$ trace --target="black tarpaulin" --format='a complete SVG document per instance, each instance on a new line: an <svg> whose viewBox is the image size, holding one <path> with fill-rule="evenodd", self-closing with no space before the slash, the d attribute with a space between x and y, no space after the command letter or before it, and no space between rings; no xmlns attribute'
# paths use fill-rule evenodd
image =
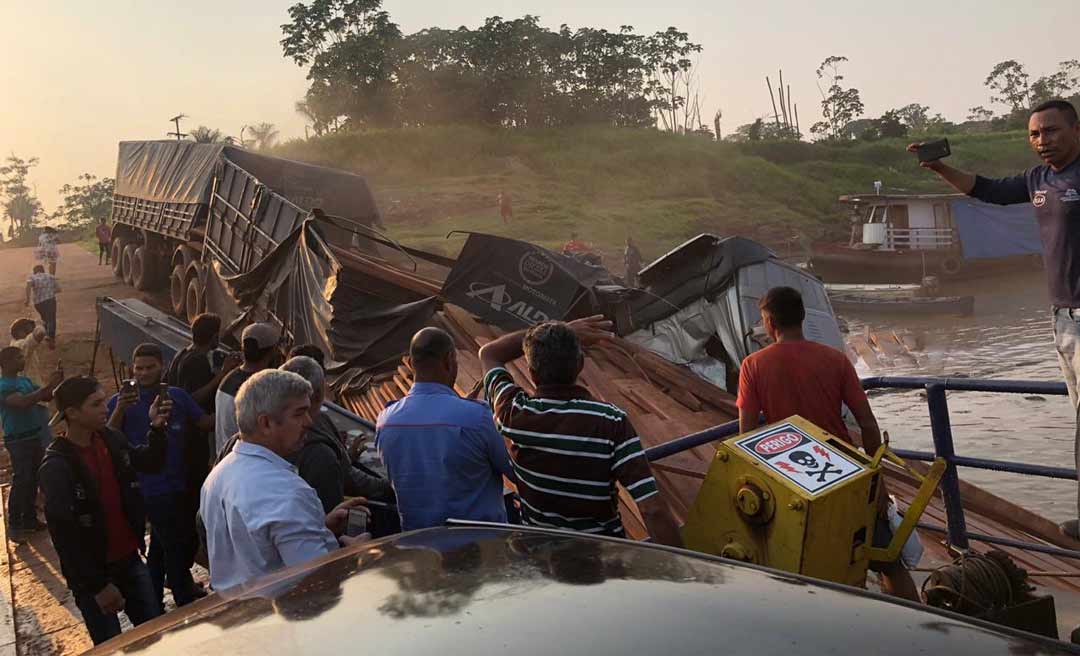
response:
<svg viewBox="0 0 1080 656"><path fill-rule="evenodd" d="M205 144L186 141L129 141L120 143L116 179L115 194L158 202L196 204L208 204L210 196L214 171L226 147L220 144Z"/></svg>
<svg viewBox="0 0 1080 656"><path fill-rule="evenodd" d="M219 276L222 284L237 307L243 309L243 318L251 320L266 313L272 314L285 328L297 344L315 344L328 355L328 368L339 370L346 367L372 368L404 352L413 334L429 322L437 306L438 298L422 298L403 290L392 290L365 283L363 272L343 269L320 234L315 221L308 219L247 273L231 277Z"/></svg>
<svg viewBox="0 0 1080 656"><path fill-rule="evenodd" d="M449 302L462 307L483 320L505 329L516 330L548 320L565 319L579 298L588 293L588 289L566 268L563 258L541 247L521 241L479 233L471 233L444 285L442 295Z"/></svg>
<svg viewBox="0 0 1080 656"><path fill-rule="evenodd" d="M116 179L116 194L158 202L197 204L209 204L213 179L221 162L229 161L255 178L258 182L304 210L319 208L328 214L360 222L366 225L380 225L380 219L373 196L364 178L348 172L255 153L237 147L218 144L205 144L188 141L163 140L159 141L129 141L120 143Z"/></svg>

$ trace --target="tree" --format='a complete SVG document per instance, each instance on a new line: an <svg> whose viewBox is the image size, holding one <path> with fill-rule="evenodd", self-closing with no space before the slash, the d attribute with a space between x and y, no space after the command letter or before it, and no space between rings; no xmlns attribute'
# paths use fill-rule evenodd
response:
<svg viewBox="0 0 1080 656"><path fill-rule="evenodd" d="M968 112L967 120L973 122L988 122L994 119L994 112L982 106L977 106L969 109Z"/></svg>
<svg viewBox="0 0 1080 656"><path fill-rule="evenodd" d="M314 0L308 4L298 3L289 8L291 22L281 26L285 37L280 42L285 56L291 59L299 66L310 66L308 76L314 88L320 89L323 93L309 94L306 100L310 109L316 113L322 123L328 124L343 116L354 125L390 126L394 124L396 104L397 53L402 37L399 27L391 21L387 12L381 10L381 0ZM334 92L325 94L332 87Z"/></svg>
<svg viewBox="0 0 1080 656"><path fill-rule="evenodd" d="M243 128L251 135L254 148L258 150L267 150L272 148L279 135L279 132L273 123L266 122L263 122Z"/></svg>
<svg viewBox="0 0 1080 656"><path fill-rule="evenodd" d="M194 141L198 143L211 143L234 144L237 140L230 136L225 136L220 129L213 129L206 126L199 126L191 130L189 137Z"/></svg>
<svg viewBox="0 0 1080 656"><path fill-rule="evenodd" d="M107 218L111 212L115 181L111 178L98 179L93 174L85 173L78 177L78 181L75 185L65 184L59 191L63 199L61 205L51 218L60 222L60 226L65 229L75 229L96 224L99 220Z"/></svg>
<svg viewBox="0 0 1080 656"><path fill-rule="evenodd" d="M840 65L849 60L844 56L829 56L819 67L816 72L818 80L827 80L828 84L827 91L821 91L822 99L821 103L823 120L811 126L811 132L824 138L838 139L844 136L843 127L863 114L864 107L857 88L844 88L841 84L845 77L840 74Z"/></svg>
<svg viewBox="0 0 1080 656"><path fill-rule="evenodd" d="M997 63L983 83L992 91L991 101L1007 105L1012 112L1022 112L1027 108L1031 93L1029 82L1029 75L1023 65L1014 60L1008 60Z"/></svg>
<svg viewBox="0 0 1080 656"><path fill-rule="evenodd" d="M1049 100L1068 97L1076 92L1080 81L1080 61L1074 59L1060 62L1058 71L1048 76L1042 76L1032 83L1030 89L1030 101L1032 107Z"/></svg>
<svg viewBox="0 0 1080 656"><path fill-rule="evenodd" d="M13 154L6 158L6 164L0 167L0 194L3 198L4 216L10 220L12 234L17 237L28 233L33 227L35 218L42 213L42 206L36 195L27 183L30 170L40 162L35 156L25 160Z"/></svg>
<svg viewBox="0 0 1080 656"><path fill-rule="evenodd" d="M900 115L896 109L888 111L878 119L875 126L877 134L882 138L901 138L907 136L908 132L908 127L902 120Z"/></svg>
<svg viewBox="0 0 1080 656"><path fill-rule="evenodd" d="M687 33L679 31L676 27L669 27L666 31L655 33L649 40L646 46L648 60L653 70L652 95L657 99L657 112L661 123L665 129L676 132L696 129L697 125L688 125L691 121L691 116L684 112L680 115L680 110L689 106L697 84L694 61L690 58L690 54L702 52L702 46L691 42ZM700 115L697 120L700 125Z"/></svg>

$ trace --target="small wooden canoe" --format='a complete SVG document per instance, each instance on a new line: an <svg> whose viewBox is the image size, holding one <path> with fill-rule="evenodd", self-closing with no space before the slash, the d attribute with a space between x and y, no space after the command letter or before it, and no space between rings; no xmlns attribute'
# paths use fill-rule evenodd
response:
<svg viewBox="0 0 1080 656"><path fill-rule="evenodd" d="M919 297L877 296L853 294L830 294L830 300L834 310L839 313L927 315L956 315L967 316L974 313L974 296Z"/></svg>

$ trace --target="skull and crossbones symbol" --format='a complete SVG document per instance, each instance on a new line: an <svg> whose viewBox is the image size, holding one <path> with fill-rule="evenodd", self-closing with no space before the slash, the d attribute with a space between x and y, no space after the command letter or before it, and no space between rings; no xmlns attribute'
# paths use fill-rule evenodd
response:
<svg viewBox="0 0 1080 656"><path fill-rule="evenodd" d="M806 468L803 473L809 476L817 476L817 482L821 483L825 482L828 474L841 474L843 470L833 465L829 462L819 463L816 458L806 451L799 450L791 453L790 458L791 461ZM820 465L822 469L817 469Z"/></svg>

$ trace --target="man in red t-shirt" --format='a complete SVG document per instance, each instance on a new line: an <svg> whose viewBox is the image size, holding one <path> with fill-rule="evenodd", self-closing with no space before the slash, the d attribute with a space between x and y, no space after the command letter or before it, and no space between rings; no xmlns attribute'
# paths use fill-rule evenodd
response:
<svg viewBox="0 0 1080 656"><path fill-rule="evenodd" d="M844 405L849 408L859 425L864 452L872 456L881 445L880 429L855 370L845 354L831 347L804 339L802 326L806 314L801 294L791 287L776 287L768 291L759 303L763 325L773 344L747 357L741 364L738 399L740 434L759 428L759 417L763 412L767 425L798 415L829 433L846 441L852 441L841 412ZM882 575L882 589L889 594L918 601L918 592L910 575L899 560L892 563L873 563ZM883 486L879 498L882 502L875 532L874 546L886 546L891 538L887 517L886 495Z"/></svg>
<svg viewBox="0 0 1080 656"><path fill-rule="evenodd" d="M106 427L106 395L95 379L76 375L63 381L53 393L58 413L53 422L66 421L67 432L57 436L48 448L38 476L45 495L47 525L65 578L95 645L121 633L117 612L123 610L135 626L162 614L161 597L155 594L148 569L140 555L144 550L145 512L136 472L155 473L165 466L167 437L164 428L169 418L172 400L155 399L149 411L151 425L146 444L131 446L125 436Z"/></svg>

